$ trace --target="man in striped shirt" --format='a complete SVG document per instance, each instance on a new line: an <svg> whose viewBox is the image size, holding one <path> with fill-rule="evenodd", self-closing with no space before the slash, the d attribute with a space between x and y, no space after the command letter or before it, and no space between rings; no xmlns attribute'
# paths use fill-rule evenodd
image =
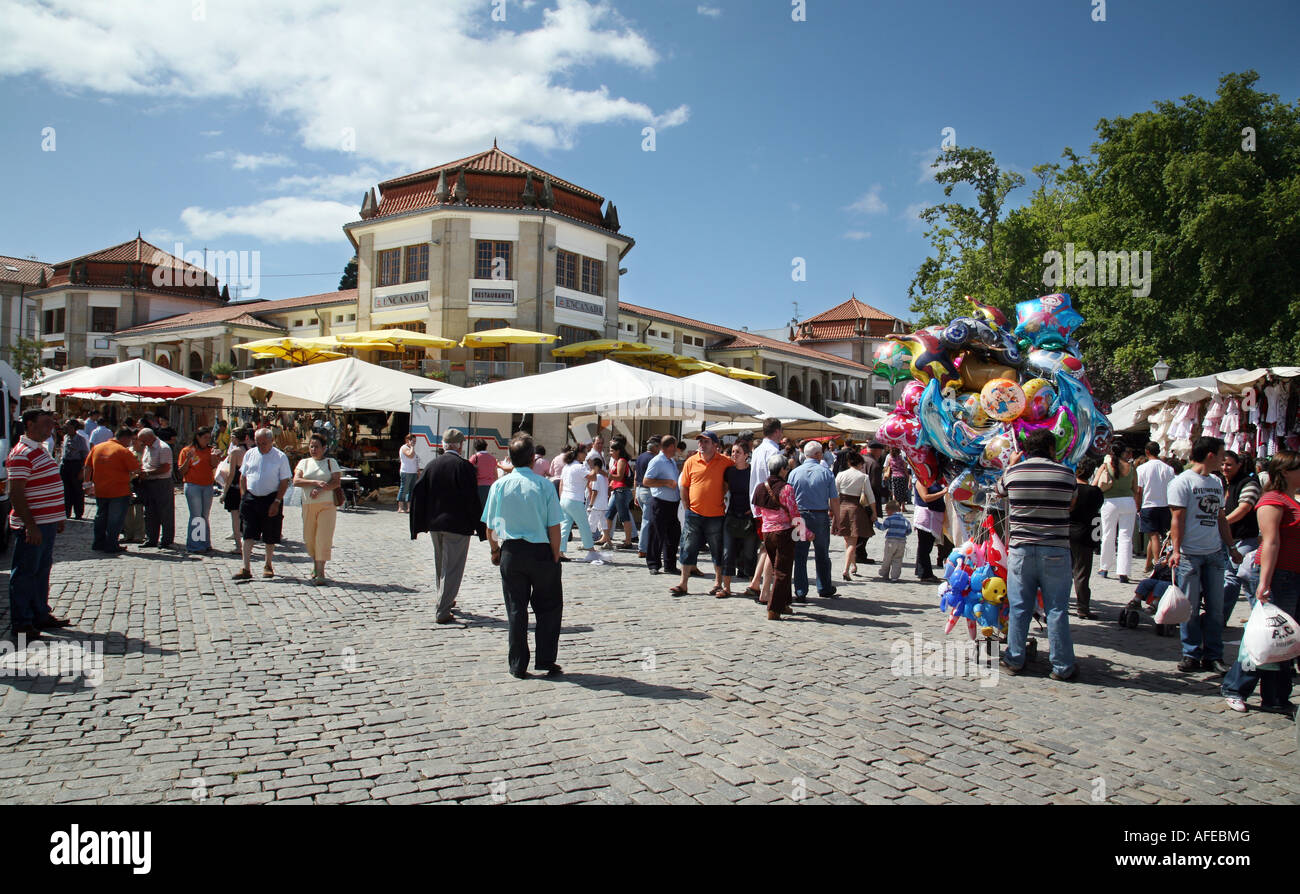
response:
<svg viewBox="0 0 1300 894"><path fill-rule="evenodd" d="M1048 431L1039 429L1025 437L1025 457L1018 452L997 486L997 493L1007 498L1009 527L1007 591L1010 609L1006 650L1000 665L1013 675L1024 670L1029 625L1041 590L1047 621L1052 666L1051 679L1066 681L1078 678L1069 627L1068 605L1072 579L1072 569L1069 542L1069 513L1075 497L1075 476L1068 467L1054 461L1055 439Z"/></svg>
<svg viewBox="0 0 1300 894"><path fill-rule="evenodd" d="M42 446L55 427L55 419L49 411L33 409L22 414L24 433L7 458L11 503L10 528L20 533L15 543L9 589L12 628L19 646L40 636L40 630L68 626L70 622L52 615L48 601L50 572L52 566L55 535L63 531L65 518L63 484L58 465Z"/></svg>

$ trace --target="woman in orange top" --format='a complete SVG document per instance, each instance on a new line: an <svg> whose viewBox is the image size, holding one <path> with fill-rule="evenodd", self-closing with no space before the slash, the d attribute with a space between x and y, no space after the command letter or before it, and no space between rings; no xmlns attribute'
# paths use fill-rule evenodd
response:
<svg viewBox="0 0 1300 894"><path fill-rule="evenodd" d="M207 552L210 548L209 514L213 498L214 486L214 471L221 458L212 448L212 428L206 426L196 430L191 444L182 450L177 467L183 478L185 496L190 513L187 538L187 550L193 552Z"/></svg>

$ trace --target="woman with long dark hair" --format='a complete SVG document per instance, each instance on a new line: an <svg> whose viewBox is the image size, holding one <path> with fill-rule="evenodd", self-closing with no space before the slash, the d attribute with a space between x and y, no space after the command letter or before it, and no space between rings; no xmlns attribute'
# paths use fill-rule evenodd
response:
<svg viewBox="0 0 1300 894"><path fill-rule="evenodd" d="M203 426L195 431L190 445L182 449L177 466L184 482L183 489L189 512L186 541L188 550L192 552L207 552L211 547L209 515L213 498L216 466L220 464L221 458L212 447L212 427Z"/></svg>
<svg viewBox="0 0 1300 894"><path fill-rule="evenodd" d="M605 517L611 521L603 539L595 546L611 547L613 543L613 523L621 522L625 536L621 549L634 549L637 540L631 507L634 490L634 459L628 454L625 438L615 438L611 443L608 469L610 502Z"/></svg>

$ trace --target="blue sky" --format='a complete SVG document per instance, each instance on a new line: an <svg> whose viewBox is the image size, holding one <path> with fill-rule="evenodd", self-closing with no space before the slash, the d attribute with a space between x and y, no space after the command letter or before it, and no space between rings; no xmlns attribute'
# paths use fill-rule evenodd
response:
<svg viewBox="0 0 1300 894"><path fill-rule="evenodd" d="M1212 95L1221 74L1254 68L1262 89L1293 102L1300 93L1300 3L1108 0L1105 22L1092 21L1094 0L845 2L806 0L806 21L792 22L789 0L606 0L507 0L504 22L493 20L493 0L442 0L431 8L380 0L342 10L323 0L179 0L173 3L16 0L0 24L0 85L7 212L0 220L0 253L59 261L133 237L137 229L166 248L260 251L260 297L279 298L331 290L352 251L339 226L354 215L367 184L488 148L494 135L504 150L616 201L624 231L636 239L621 286L622 299L734 326L773 327L834 305L851 294L906 319L908 283L929 249L914 211L942 196L923 170L950 126L959 144L990 148L1003 166L1030 176L1032 165L1057 160L1064 145L1086 150L1099 118L1133 114L1160 99ZM794 257L806 258L807 281L790 279ZM655 152L641 150L645 126L656 126ZM41 151L47 127L54 128L54 151Z"/></svg>

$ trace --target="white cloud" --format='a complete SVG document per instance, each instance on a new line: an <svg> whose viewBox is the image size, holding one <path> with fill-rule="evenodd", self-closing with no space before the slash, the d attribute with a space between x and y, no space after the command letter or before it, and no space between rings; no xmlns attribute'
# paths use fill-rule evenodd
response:
<svg viewBox="0 0 1300 894"><path fill-rule="evenodd" d="M263 167L282 167L291 166L295 163L289 158L281 154L267 154L255 155L244 153L220 150L209 153L204 157L210 160L230 160L233 170L246 170L255 171Z"/></svg>
<svg viewBox="0 0 1300 894"><path fill-rule="evenodd" d="M871 238L871 233L866 231L854 230L843 233L843 238L848 240L859 241Z"/></svg>
<svg viewBox="0 0 1300 894"><path fill-rule="evenodd" d="M715 19L721 17L723 11L719 8L700 5L697 8L697 14L710 17L715 18Z"/></svg>
<svg viewBox="0 0 1300 894"><path fill-rule="evenodd" d="M180 219L189 231L189 238L214 239L235 235L247 235L265 242L310 242L337 243L343 238L341 226L357 218L357 207L353 204L293 197L276 197L251 205L214 210L191 206L181 212Z"/></svg>
<svg viewBox="0 0 1300 894"><path fill-rule="evenodd" d="M325 198L353 200L359 208L362 197L368 189L384 179L376 168L367 165L346 174L294 175L280 178L272 188L277 191Z"/></svg>
<svg viewBox="0 0 1300 894"><path fill-rule="evenodd" d="M555 0L530 30L491 21L481 0L446 0L420 7L416 20L404 0L373 0L364 4L339 4L331 0L224 0L202 6L204 17L195 21L196 4L126 0L91 5L80 0L11 0L0 20L0 76L36 76L60 88L107 95L259 105L269 114L262 127L280 124L295 132L303 148L345 152L345 131L355 135L355 154L411 171L479 151L499 136L506 151L567 149L583 127L606 124L677 126L688 120L687 106L665 112L582 79L583 70L610 66L649 71L661 60L649 41L603 0ZM637 147L639 127L629 134L629 152Z"/></svg>
<svg viewBox="0 0 1300 894"><path fill-rule="evenodd" d="M942 164L938 167L931 166L936 160L943 158L943 152L936 146L930 146L913 153L917 166L918 175L917 184L934 183L934 176L947 165Z"/></svg>
<svg viewBox="0 0 1300 894"><path fill-rule="evenodd" d="M887 209L887 205L880 197L881 185L876 184L871 187L869 191L848 207L848 210L869 214L884 213Z"/></svg>
<svg viewBox="0 0 1300 894"><path fill-rule="evenodd" d="M203 131L200 131L200 136L207 137L213 137L220 136L223 132L220 130L207 130Z"/></svg>

